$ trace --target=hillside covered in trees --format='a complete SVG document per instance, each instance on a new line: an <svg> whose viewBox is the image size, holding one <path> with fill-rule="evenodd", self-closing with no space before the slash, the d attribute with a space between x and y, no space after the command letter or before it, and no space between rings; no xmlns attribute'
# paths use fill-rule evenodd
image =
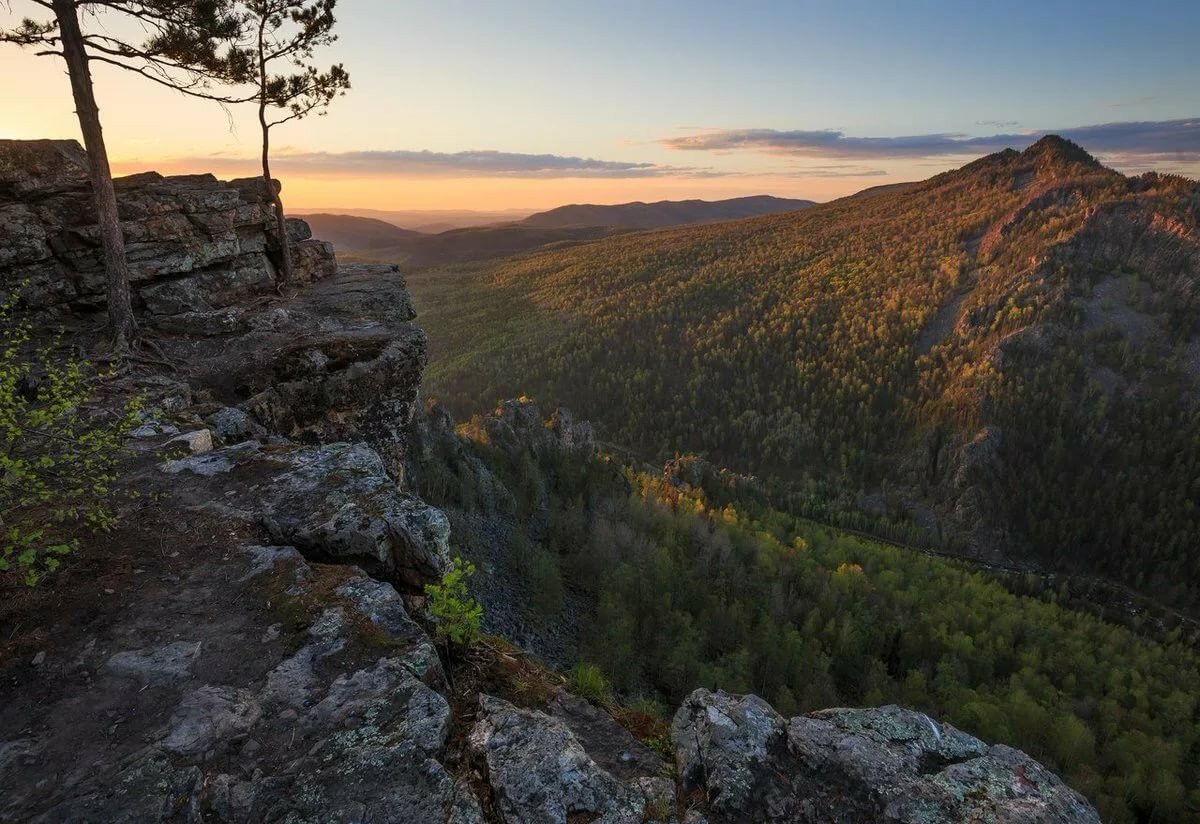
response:
<svg viewBox="0 0 1200 824"><path fill-rule="evenodd" d="M813 201L759 195L713 201L697 200L637 202L610 205L572 204L533 214L519 222L524 225L546 227L594 226L608 226L639 230L731 220L770 214L790 212L816 205Z"/></svg>
<svg viewBox="0 0 1200 824"><path fill-rule="evenodd" d="M657 462L686 451L763 479L777 507L995 561L1035 558L1042 565L1120 580L1181 607L1200 605L1200 298L1200 190L1194 180L1153 174L1129 178L1105 168L1073 143L1049 136L1022 153L1007 150L909 187L891 187L785 215L616 237L582 247L418 274L409 280L432 344L427 389L460 415L523 391L570 406L598 422L602 440Z"/></svg>
<svg viewBox="0 0 1200 824"><path fill-rule="evenodd" d="M522 398L454 427L447 413L436 406L416 421L412 476L424 497L450 517L452 551L478 564L480 593L493 628L536 649L554 645L564 664L599 667L610 687L644 711L661 713L699 685L764 696L785 714L825 707L897 703L932 714L984 739L1007 741L1050 765L1096 804L1106 822L1187 822L1200 806L1196 682L1200 675L1196 629L1178 627L1154 640L1114 624L1112 613L1091 614L1062 605L1058 593L1019 579L1005 583L955 562L890 547L780 512L768 506L758 481L723 471L691 456L673 460L661 471L592 452L587 430L561 409L545 422L536 405Z"/></svg>

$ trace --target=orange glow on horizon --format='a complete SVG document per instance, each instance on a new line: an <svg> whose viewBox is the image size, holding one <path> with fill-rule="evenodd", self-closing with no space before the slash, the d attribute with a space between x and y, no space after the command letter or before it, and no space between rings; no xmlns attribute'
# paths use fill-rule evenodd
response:
<svg viewBox="0 0 1200 824"><path fill-rule="evenodd" d="M617 179L593 178L405 177L390 175L291 175L280 171L286 205L291 210L334 207L389 210L414 209L475 209L482 210L521 209L541 210L569 203L616 203L697 198L711 200L764 194L824 201L894 179L868 176L860 178L812 178L740 175L726 178L691 179L683 177ZM124 175L151 170L170 175L212 171L222 179L247 176L250 170L240 167L234 172L222 172L220 158L214 158L212 167L183 166L164 160L118 160L113 163L114 174Z"/></svg>

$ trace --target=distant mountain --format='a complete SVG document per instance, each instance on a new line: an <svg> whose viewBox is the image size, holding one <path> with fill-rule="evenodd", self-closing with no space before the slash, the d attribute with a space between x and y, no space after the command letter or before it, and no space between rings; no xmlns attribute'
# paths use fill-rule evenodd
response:
<svg viewBox="0 0 1200 824"><path fill-rule="evenodd" d="M1200 613L1200 291L1200 183L1171 175L1122 176L1065 140L1048 136L1023 152L1006 150L922 182L881 189L787 214L614 237L575 248L495 263L453 283L409 279L416 305L438 305L424 323L432 344L426 388L456 410L475 410L495 398L524 394L584 412L601 426L602 437L656 463L688 451L776 484L778 498L794 509L890 535L911 526L910 540L997 563L1099 574Z"/></svg>
<svg viewBox="0 0 1200 824"><path fill-rule="evenodd" d="M299 215L311 226L315 237L333 242L336 249L360 253L395 246L424 236L421 232L401 228L384 220L340 214L320 214Z"/></svg>
<svg viewBox="0 0 1200 824"><path fill-rule="evenodd" d="M501 258L536 250L577 244L631 231L729 220L812 207L812 201L757 196L710 202L698 200L622 204L614 206L571 205L540 213L520 221L446 229L450 222L415 224L411 230L381 219L360 214L297 214L308 221L317 237L331 241L343 256L367 258L419 268Z"/></svg>
<svg viewBox="0 0 1200 824"><path fill-rule="evenodd" d="M294 211L295 216L302 217L313 214L334 214L370 218L384 221L398 227L428 233L434 233L451 229L506 223L517 221L533 213L533 209L473 210L466 209L444 210L384 210L342 207L311 207Z"/></svg>
<svg viewBox="0 0 1200 824"><path fill-rule="evenodd" d="M614 205L577 204L564 206L534 214L521 221L523 225L546 227L594 226L608 226L634 230L639 230L724 221L799 210L815 205L813 201L781 198L764 195L713 201L695 200L646 202L636 202Z"/></svg>
<svg viewBox="0 0 1200 824"><path fill-rule="evenodd" d="M302 216L310 225L316 237L332 242L341 258L356 258L395 263L412 269L493 259L544 248L575 244L613 235L624 230L607 227L539 227L513 223L452 229L433 234L401 228L379 219L339 214L312 214Z"/></svg>

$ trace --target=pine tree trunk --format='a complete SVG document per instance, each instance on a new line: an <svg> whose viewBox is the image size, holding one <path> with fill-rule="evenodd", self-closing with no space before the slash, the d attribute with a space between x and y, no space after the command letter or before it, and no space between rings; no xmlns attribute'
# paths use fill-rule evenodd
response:
<svg viewBox="0 0 1200 824"><path fill-rule="evenodd" d="M280 245L281 265L281 270L277 285L292 283L294 279L291 252L282 200L270 173L268 153L269 151L268 128L264 125L263 134L263 151L262 158L263 178L268 192L272 193L275 212L276 231Z"/></svg>
<svg viewBox="0 0 1200 824"><path fill-rule="evenodd" d="M115 192L91 77L90 68L74 0L53 0L53 9L58 23L63 55L67 65L77 114L89 162L91 182L101 238L107 279L109 330L115 351L124 351L135 337L137 330L131 303L129 273Z"/></svg>
<svg viewBox="0 0 1200 824"><path fill-rule="evenodd" d="M271 176L269 161L270 135L270 125L267 120L266 66L264 38L265 13L260 21L258 44L259 52L259 119L262 137L262 151L261 158L263 177L267 190L272 196L275 209L276 231L280 246L281 273L277 281L277 289L283 284L291 284L294 279L293 266L282 200Z"/></svg>

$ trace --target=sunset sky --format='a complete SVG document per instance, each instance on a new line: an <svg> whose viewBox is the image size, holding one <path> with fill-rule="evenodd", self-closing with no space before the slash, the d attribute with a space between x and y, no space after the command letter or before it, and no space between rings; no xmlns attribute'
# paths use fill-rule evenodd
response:
<svg viewBox="0 0 1200 824"><path fill-rule="evenodd" d="M614 202L692 197L715 198L764 193L823 200L882 183L921 178L1008 145L1021 148L1045 132L1064 133L1119 170L1139 172L1151 168L1200 175L1200 2L858 2L494 2L340 0L338 44L323 55L323 62L344 62L354 87L327 115L279 128L275 166L290 208L452 209L544 208L568 202ZM227 114L213 104L190 100L108 67L96 66L97 94L116 171L213 172L225 177L256 173L257 126L250 106ZM62 63L0 46L0 138L75 137L78 133ZM25 0L0 1L0 26L40 10Z"/></svg>

